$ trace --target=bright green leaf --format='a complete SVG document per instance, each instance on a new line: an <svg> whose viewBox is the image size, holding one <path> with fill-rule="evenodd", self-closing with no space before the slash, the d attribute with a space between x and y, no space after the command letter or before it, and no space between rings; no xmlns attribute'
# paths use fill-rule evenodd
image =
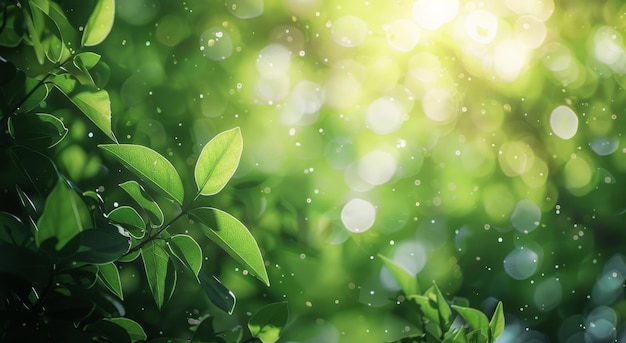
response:
<svg viewBox="0 0 626 343"><path fill-rule="evenodd" d="M63 122L54 116L49 114L41 113L23 114L18 116L10 117L8 125L9 132L17 144L24 145L33 148L51 148L60 142L66 135L68 131Z"/></svg>
<svg viewBox="0 0 626 343"><path fill-rule="evenodd" d="M486 337L488 335L489 325L489 321L485 315L480 311L472 308L453 305L452 307L457 311L469 326L473 330L480 330L481 334Z"/></svg>
<svg viewBox="0 0 626 343"><path fill-rule="evenodd" d="M396 280L399 284L401 288L405 295L409 295L420 294L421 292L415 276L410 274L408 271L401 266L397 264L392 260L378 253L378 257L384 262L385 266L389 269Z"/></svg>
<svg viewBox="0 0 626 343"><path fill-rule="evenodd" d="M147 336L141 325L134 321L128 318L123 317L111 318L105 319L125 329L131 338L132 342L143 341L147 340Z"/></svg>
<svg viewBox="0 0 626 343"><path fill-rule="evenodd" d="M153 240L141 247L141 254L144 264L149 287L158 308L161 309L167 300L171 297L176 283L176 274L170 266L169 256L165 250Z"/></svg>
<svg viewBox="0 0 626 343"><path fill-rule="evenodd" d="M211 301L215 305L222 310L230 314L233 312L236 302L235 295L227 288L213 275L205 269L200 272L199 277L200 285Z"/></svg>
<svg viewBox="0 0 626 343"><path fill-rule="evenodd" d="M204 146L196 163L194 173L195 180L201 195L212 195L217 193L223 189L236 170L241 157L243 146L243 142L240 128L236 127L232 129L221 133L216 136Z"/></svg>
<svg viewBox="0 0 626 343"><path fill-rule="evenodd" d="M109 263L98 265L98 277L107 288L120 299L123 300L123 292L119 272L116 266L113 262Z"/></svg>
<svg viewBox="0 0 626 343"><path fill-rule="evenodd" d="M89 70L93 68L100 60L100 55L92 52L84 52L74 56L73 61L73 68L67 67L68 71L72 73L83 85L95 85L94 79L91 74Z"/></svg>
<svg viewBox="0 0 626 343"><path fill-rule="evenodd" d="M168 240L170 249L175 256L197 276L199 273L202 266L202 250L198 243L191 236L182 234L172 236Z"/></svg>
<svg viewBox="0 0 626 343"><path fill-rule="evenodd" d="M452 318L452 313L449 306L446 301L441 292L435 283L434 286L436 297L437 306L440 320L440 327L443 332L446 332L449 328L451 324Z"/></svg>
<svg viewBox="0 0 626 343"><path fill-rule="evenodd" d="M200 223L203 231L209 238L217 244L236 260L250 270L250 272L262 281L269 286L269 281L265 267L264 261L256 241L252 235L248 230L241 222L231 215L221 210L209 207L200 207L190 211L189 216Z"/></svg>
<svg viewBox="0 0 626 343"><path fill-rule="evenodd" d="M433 300L426 296L422 295L410 295L406 297L418 304L420 310L424 317L437 324L440 325L439 313L437 308L437 304Z"/></svg>
<svg viewBox="0 0 626 343"><path fill-rule="evenodd" d="M105 90L84 90L68 96L71 102L75 104L98 128L114 141L116 141L111 129L111 107L109 95Z"/></svg>
<svg viewBox="0 0 626 343"><path fill-rule="evenodd" d="M101 43L108 35L113 25L115 10L115 4L114 0L98 0L94 9L85 27L81 43L84 46L93 46Z"/></svg>
<svg viewBox="0 0 626 343"><path fill-rule="evenodd" d="M287 323L288 317L288 307L287 302L279 302L277 303L269 304L258 311L251 317L248 323L248 327L252 335L260 339L264 343L275 343L279 338L282 330Z"/></svg>
<svg viewBox="0 0 626 343"><path fill-rule="evenodd" d="M123 190L133 198L143 209L147 211L148 215L153 227L161 227L164 222L164 215L160 207L144 189L140 184L135 181L130 180L119 185Z"/></svg>
<svg viewBox="0 0 626 343"><path fill-rule="evenodd" d="M493 315L489 323L489 327L491 331L491 336L494 340L500 336L504 330L505 324L505 319L503 309L503 305L500 300L497 305Z"/></svg>
<svg viewBox="0 0 626 343"><path fill-rule="evenodd" d="M145 180L155 189L162 192L176 201L181 205L184 198L184 191L181 179L173 165L165 158L153 150L149 148L139 145L127 144L103 144L98 146L108 152L134 173Z"/></svg>
<svg viewBox="0 0 626 343"><path fill-rule="evenodd" d="M42 214L37 223L38 230L36 236L36 241L38 245L49 239L56 239L55 249L59 250L74 237L84 230L91 227L91 216L86 206L82 200L68 185L63 179L59 179L56 185L46 200Z"/></svg>
<svg viewBox="0 0 626 343"><path fill-rule="evenodd" d="M33 47L37 60L39 64L43 64L45 60L45 51L41 41L41 35L43 30L42 25L38 19L41 15L38 9L35 9L33 13L29 13L27 9L23 6L23 15L29 35L28 36Z"/></svg>
<svg viewBox="0 0 626 343"><path fill-rule="evenodd" d="M467 337L466 336L465 327L461 327L460 329L455 332L452 333L443 340L443 343L468 343Z"/></svg>
<svg viewBox="0 0 626 343"><path fill-rule="evenodd" d="M121 206L112 210L107 216L107 218L123 226L129 233L134 238L139 239L145 236L145 223L143 219L137 212L135 209L129 206Z"/></svg>

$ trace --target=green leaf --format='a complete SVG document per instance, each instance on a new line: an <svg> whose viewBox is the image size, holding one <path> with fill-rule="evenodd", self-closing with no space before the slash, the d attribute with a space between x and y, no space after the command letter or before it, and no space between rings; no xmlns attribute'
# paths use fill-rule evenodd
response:
<svg viewBox="0 0 626 343"><path fill-rule="evenodd" d="M202 343L206 342L219 343L225 343L224 339L217 337L213 325L213 317L207 317L199 324L193 337L190 343Z"/></svg>
<svg viewBox="0 0 626 343"><path fill-rule="evenodd" d="M405 295L416 295L421 293L420 289L415 276L410 274L408 271L401 266L397 264L392 260L378 253L378 257L384 262L385 266L389 269L396 280L399 284L401 288Z"/></svg>
<svg viewBox="0 0 626 343"><path fill-rule="evenodd" d="M158 337L160 338L156 338L149 341L149 343L189 343L189 341L188 339L176 338L162 337Z"/></svg>
<svg viewBox="0 0 626 343"><path fill-rule="evenodd" d="M410 295L406 297L418 304L420 310L424 317L425 317L438 325L440 325L439 313L436 302L428 297L423 295Z"/></svg>
<svg viewBox="0 0 626 343"><path fill-rule="evenodd" d="M131 338L132 342L143 341L147 340L147 336L141 325L133 320L127 318L121 317L116 318L109 318L105 319L125 329Z"/></svg>
<svg viewBox="0 0 626 343"><path fill-rule="evenodd" d="M505 319L503 309L503 305L500 300L497 305L493 315L489 323L489 327L491 332L491 336L493 340L494 340L500 336L504 330L505 324Z"/></svg>
<svg viewBox="0 0 626 343"><path fill-rule="evenodd" d="M204 146L196 163L194 173L195 180L200 194L205 195L212 195L221 191L233 175L237 168L241 157L243 144L240 127L236 127L232 129L221 133L216 136Z"/></svg>
<svg viewBox="0 0 626 343"><path fill-rule="evenodd" d="M443 332L446 332L450 327L452 319L452 313L449 306L446 301L441 292L435 283L434 286L436 297L437 307L439 315L440 323L440 327Z"/></svg>
<svg viewBox="0 0 626 343"><path fill-rule="evenodd" d="M102 342L126 342L131 343L132 341L130 334L125 328L110 320L105 318L104 318L92 323L85 326L85 331L90 332L94 332L98 333L100 337L97 341Z"/></svg>
<svg viewBox="0 0 626 343"><path fill-rule="evenodd" d="M489 321L485 315L480 311L472 308L453 305L452 307L457 311L469 326L473 330L479 330L483 336L487 337L489 328Z"/></svg>
<svg viewBox="0 0 626 343"><path fill-rule="evenodd" d="M252 335L260 339L264 343L273 343L278 340L282 331L288 320L288 307L287 302L279 302L277 303L269 304L258 311L251 317L248 323L248 327Z"/></svg>
<svg viewBox="0 0 626 343"><path fill-rule="evenodd" d="M95 264L100 264L112 262L117 260L129 251L131 244L131 239L121 228L115 225L107 223L102 223L98 228L82 231L78 236L80 240L80 244L77 252L71 257L77 261Z"/></svg>
<svg viewBox="0 0 626 343"><path fill-rule="evenodd" d="M123 293L119 271L114 263L110 262L98 266L98 279L114 294L120 299L123 300Z"/></svg>
<svg viewBox="0 0 626 343"><path fill-rule="evenodd" d="M98 128L114 141L116 141L111 128L111 105L109 95L105 90L84 90L68 96L71 102L75 104Z"/></svg>
<svg viewBox="0 0 626 343"><path fill-rule="evenodd" d="M49 239L56 239L55 249L59 250L74 237L84 230L92 226L90 213L82 200L69 186L63 179L59 179L57 183L48 197L45 202L43 212L37 223L38 230L36 236L36 241L38 245Z"/></svg>
<svg viewBox="0 0 626 343"><path fill-rule="evenodd" d="M107 215L107 218L123 226L129 233L133 238L140 239L144 237L146 232L145 227L145 222L135 209L129 206L121 206L114 209Z"/></svg>
<svg viewBox="0 0 626 343"><path fill-rule="evenodd" d="M165 303L172 296L176 281L176 275L172 268L169 260L169 256L165 250L153 240L141 247L141 254L144 264L149 287L153 295L153 297L159 310L162 308Z"/></svg>
<svg viewBox="0 0 626 343"><path fill-rule="evenodd" d="M227 288L213 275L205 269L203 268L199 275L199 280L202 288L214 305L231 315L236 304L236 299L234 294Z"/></svg>
<svg viewBox="0 0 626 343"><path fill-rule="evenodd" d="M23 183L18 184L28 183L32 185L39 196L46 197L56 184L59 179L58 173L55 164L46 156L39 152L23 146L14 146L9 149L11 159L16 169L22 172L18 173L23 179Z"/></svg>
<svg viewBox="0 0 626 343"><path fill-rule="evenodd" d="M464 327L462 327L457 331L453 333L452 333L443 340L443 343L468 343Z"/></svg>
<svg viewBox="0 0 626 343"><path fill-rule="evenodd" d="M141 251L137 250L123 256L118 259L119 262L131 262L138 258L140 254L140 252Z"/></svg>
<svg viewBox="0 0 626 343"><path fill-rule="evenodd" d="M209 207L200 207L189 211L189 216L200 223L203 231L211 240L217 244L236 260L250 270L250 272L262 281L269 286L269 281L265 267L264 261L256 241L252 235L248 230L241 222L231 215L221 210Z"/></svg>
<svg viewBox="0 0 626 343"><path fill-rule="evenodd" d="M153 227L161 227L164 222L164 215L161 209L158 205L139 183L131 180L118 185L134 199L143 209L147 211L148 215Z"/></svg>
<svg viewBox="0 0 626 343"><path fill-rule="evenodd" d="M85 27L81 43L84 46L93 46L101 43L108 35L113 25L115 12L115 4L114 0L98 0L94 9Z"/></svg>
<svg viewBox="0 0 626 343"><path fill-rule="evenodd" d="M68 70L78 79L81 84L86 85L95 85L94 80L89 70L93 68L99 61L101 56L95 53L91 52L84 52L78 54L74 56L73 61L73 66L76 68L71 68L70 69L68 65Z"/></svg>
<svg viewBox="0 0 626 343"><path fill-rule="evenodd" d="M17 6L9 5L5 7L4 11L6 11L4 29L0 34L0 46L9 47L17 47L22 41L23 33L23 25L24 19L22 15Z"/></svg>
<svg viewBox="0 0 626 343"><path fill-rule="evenodd" d="M32 114L24 114L9 118L8 126L9 132L17 144L24 145L35 149L50 148L59 143L66 135L68 131L63 122L54 116L49 114L41 113L36 113Z"/></svg>
<svg viewBox="0 0 626 343"><path fill-rule="evenodd" d="M0 214L0 240L7 242L11 244L22 246L26 244L29 237L29 231L25 224L17 217L10 213L2 211Z"/></svg>
<svg viewBox="0 0 626 343"><path fill-rule="evenodd" d="M186 266L193 272L196 277L197 277L202 266L202 251L199 245L190 235L180 234L168 238L168 244L173 254Z"/></svg>
<svg viewBox="0 0 626 343"><path fill-rule="evenodd" d="M488 341L487 337L486 337L482 331L482 330L477 329L468 333L466 337L468 342L471 343L487 343Z"/></svg>
<svg viewBox="0 0 626 343"><path fill-rule="evenodd" d="M39 64L43 64L45 60L45 50L42 44L41 39L42 32L43 30L41 21L41 14L39 10L35 9L30 14L27 9L25 5L23 8L23 15L29 35L28 36L32 45Z"/></svg>
<svg viewBox="0 0 626 343"><path fill-rule="evenodd" d="M31 78L27 78L23 81L25 82L24 87L24 97L26 94L30 94L22 104L16 112L19 113L25 113L30 111L41 104L48 96L51 88L48 84L42 83L38 80Z"/></svg>
<svg viewBox="0 0 626 343"><path fill-rule="evenodd" d="M153 150L149 148L139 145L127 144L102 144L97 146L109 153L134 173L148 182L154 189L162 192L176 201L181 205L184 198L184 191L181 179L173 165L165 158Z"/></svg>

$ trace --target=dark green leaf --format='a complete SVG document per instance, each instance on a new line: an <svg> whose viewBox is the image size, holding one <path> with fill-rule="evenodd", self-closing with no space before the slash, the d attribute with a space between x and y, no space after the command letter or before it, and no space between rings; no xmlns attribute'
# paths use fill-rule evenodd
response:
<svg viewBox="0 0 626 343"><path fill-rule="evenodd" d="M202 251L199 245L190 235L180 234L168 238L168 244L173 254L186 266L193 272L196 277L197 277L202 266Z"/></svg>
<svg viewBox="0 0 626 343"><path fill-rule="evenodd" d="M108 35L113 25L115 10L115 4L114 0L98 0L94 9L85 27L81 43L84 46L93 46L101 43Z"/></svg>
<svg viewBox="0 0 626 343"><path fill-rule="evenodd" d="M288 320L288 307L287 302L279 302L277 303L269 304L258 311L251 317L248 323L248 327L252 335L260 339L264 343L273 343L278 340L282 331Z"/></svg>
<svg viewBox="0 0 626 343"><path fill-rule="evenodd" d="M123 292L119 272L116 266L113 262L98 265L98 277L107 288L119 298L123 301Z"/></svg>
<svg viewBox="0 0 626 343"><path fill-rule="evenodd" d="M112 318L105 319L125 329L127 333L128 333L130 337L132 342L143 341L147 340L147 336L141 325L134 321L130 319L122 317Z"/></svg>
<svg viewBox="0 0 626 343"><path fill-rule="evenodd" d="M59 143L66 135L68 131L63 122L54 116L49 114L41 113L35 113L33 114L24 114L9 118L9 132L17 144L24 145L35 149L50 148Z"/></svg>
<svg viewBox="0 0 626 343"><path fill-rule="evenodd" d="M47 98L50 91L50 87L48 84L42 83L38 80L30 78L26 78L24 92L23 96L29 94L27 98L25 98L23 102L17 110L16 113L24 113L30 111L41 104L43 100ZM21 98L17 100L23 100Z"/></svg>
<svg viewBox="0 0 626 343"><path fill-rule="evenodd" d="M24 209L28 218L28 223L30 227L31 231L32 237L34 237L37 231L36 222L39 218L40 214L34 203L26 193L16 184L16 191L20 199L20 203Z"/></svg>
<svg viewBox="0 0 626 343"><path fill-rule="evenodd" d="M154 189L162 192L176 201L181 205L184 198L184 191L181 179L173 165L165 158L153 150L140 145L126 144L103 144L98 146L109 153L134 173L150 184Z"/></svg>
<svg viewBox="0 0 626 343"><path fill-rule="evenodd" d="M17 6L11 5L7 5L4 10L7 11L5 18L6 18L6 22L3 30L0 34L0 46L9 47L17 47L22 41L22 37L24 32L22 23L25 21L22 15Z"/></svg>
<svg viewBox="0 0 626 343"><path fill-rule="evenodd" d="M114 209L107 215L107 218L119 224L125 228L133 238L139 239L145 236L145 222L135 209L129 206L121 206Z"/></svg>
<svg viewBox="0 0 626 343"><path fill-rule="evenodd" d="M213 317L207 317L199 324L193 337L190 343L205 343L209 342L214 343L226 343L222 338L217 336L213 327Z"/></svg>
<svg viewBox="0 0 626 343"><path fill-rule="evenodd" d="M196 163L194 173L195 180L200 194L205 195L212 195L221 191L237 169L241 157L243 145L240 128L235 126L235 128L221 133L216 136L204 146Z"/></svg>
<svg viewBox="0 0 626 343"><path fill-rule="evenodd" d="M504 330L505 325L505 321L503 309L503 305L501 301L499 301L492 317L489 323L489 327L491 331L491 336L494 340L500 336Z"/></svg>
<svg viewBox="0 0 626 343"><path fill-rule="evenodd" d="M46 310L46 314L58 320L66 320L79 322L84 319L93 312L94 306L93 302L86 298L84 294L80 295L68 292L67 289L57 288L51 292L44 298L43 306Z"/></svg>
<svg viewBox="0 0 626 343"><path fill-rule="evenodd" d="M79 234L80 240L80 245L78 251L71 257L77 261L95 264L101 264L115 261L129 251L131 240L129 236L119 227L115 225L107 223L101 223L98 228L83 231Z"/></svg>
<svg viewBox="0 0 626 343"><path fill-rule="evenodd" d="M171 297L176 281L176 274L170 266L169 256L165 250L153 240L152 240L141 248L141 253L149 286L156 304L160 310L168 299Z"/></svg>
<svg viewBox="0 0 626 343"><path fill-rule="evenodd" d="M93 323L85 326L85 331L98 333L99 337L98 341L115 342L127 342L129 343L134 342L131 337L130 333L126 329L126 328L113 321L109 319L101 319Z"/></svg>
<svg viewBox="0 0 626 343"><path fill-rule="evenodd" d="M248 230L241 222L231 215L221 210L209 207L200 207L190 211L189 216L200 223L203 231L209 238L217 244L236 260L250 270L250 272L262 281L269 286L269 281L265 267L264 261L256 241L252 235Z"/></svg>
<svg viewBox="0 0 626 343"><path fill-rule="evenodd" d="M123 189L145 210L147 211L148 215L153 227L161 227L164 222L164 215L161 209L158 205L152 198L144 189L142 186L135 181L128 181L118 185Z"/></svg>
<svg viewBox="0 0 626 343"><path fill-rule="evenodd" d="M149 341L149 343L189 343L189 340L180 338L174 338L162 337L158 337L160 338L156 338Z"/></svg>
<svg viewBox="0 0 626 343"><path fill-rule="evenodd" d="M378 253L378 257L384 262L385 266L389 269L396 280L399 284L401 288L405 295L416 295L421 293L416 277L412 275L406 270L401 266L397 264L392 260Z"/></svg>
<svg viewBox="0 0 626 343"><path fill-rule="evenodd" d="M25 245L30 235L30 231L24 223L17 217L7 212L2 211L0 214L0 240L4 241L11 244L23 246Z"/></svg>
<svg viewBox="0 0 626 343"><path fill-rule="evenodd" d="M233 312L236 302L235 295L229 290L212 274L203 268L199 275L200 284L205 293L208 296L212 303L222 310L230 314Z"/></svg>
<svg viewBox="0 0 626 343"><path fill-rule="evenodd" d="M472 308L453 305L453 309L457 311L469 326L473 330L480 330L481 335L487 337L489 328L489 321L485 315L480 311Z"/></svg>
<svg viewBox="0 0 626 343"><path fill-rule="evenodd" d="M33 282L47 282L52 268L49 261L36 254L33 250L27 249L13 244L5 243L4 240L0 240L0 273L11 275L16 275L26 280Z"/></svg>
<svg viewBox="0 0 626 343"><path fill-rule="evenodd" d="M59 179L56 185L46 200L42 214L37 223L38 230L36 236L36 241L38 245L47 240L53 238L57 239L54 249L59 250L74 237L84 230L92 226L90 213L82 200L68 185L64 179Z"/></svg>

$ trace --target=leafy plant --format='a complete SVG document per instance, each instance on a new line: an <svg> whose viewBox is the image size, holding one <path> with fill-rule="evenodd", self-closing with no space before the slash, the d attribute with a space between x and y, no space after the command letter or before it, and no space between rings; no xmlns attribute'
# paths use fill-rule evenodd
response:
<svg viewBox="0 0 626 343"><path fill-rule="evenodd" d="M0 211L0 293L4 300L0 306L0 340L88 340L124 342L144 341L148 338L140 324L124 316L123 305L124 296L118 265L141 257L148 286L158 308L162 309L173 294L181 273L191 273L200 287L216 306L231 314L235 305L235 296L211 273L199 243L190 234L168 232L174 223L183 218L195 222L198 230L216 243L267 286L269 282L262 254L254 238L243 223L225 211L197 204L200 196L216 195L224 188L238 167L243 147L241 132L238 127L219 133L202 148L194 167L195 195L185 194L184 183L175 167L164 156L145 146L133 144L119 144L111 126L111 105L106 86L111 70L98 54L86 49L105 40L113 25L116 3L112 0L87 1L75 10L90 13L86 22L73 22L65 15L70 11L61 4L46 0L31 0L3 6L0 33L0 123L2 127L2 160L16 170L15 195L20 204L11 211ZM53 154L54 148L65 139L69 130L63 118L44 111L48 101L58 101L60 93L113 142L97 146L139 178L121 183L119 187L135 201L133 205L116 206L112 209L97 191L83 191L57 167ZM215 336L210 317L198 325L193 341L225 341ZM176 209L165 212L152 194L168 198ZM286 303L274 311L281 313L282 325L286 323ZM253 331L253 335L268 343L261 332ZM241 336L228 341L240 342Z"/></svg>
<svg viewBox="0 0 626 343"><path fill-rule="evenodd" d="M418 328L419 332L408 337L392 342L401 343L437 342L452 343L492 343L502 334L505 324L502 302L498 302L490 321L482 311L469 307L469 301L463 298L455 298L451 304L446 300L437 285L435 284L420 294L418 282L413 276L402 267L383 255L379 255L399 284L406 297L405 306L409 309L405 317ZM460 317L462 321L457 321L456 317Z"/></svg>

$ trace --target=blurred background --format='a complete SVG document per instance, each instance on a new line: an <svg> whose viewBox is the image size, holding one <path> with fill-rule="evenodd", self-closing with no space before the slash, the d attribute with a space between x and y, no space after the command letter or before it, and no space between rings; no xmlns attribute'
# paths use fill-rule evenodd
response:
<svg viewBox="0 0 626 343"><path fill-rule="evenodd" d="M377 255L386 255L415 275L425 289L435 280L447 297L461 296L490 315L498 299L503 301L508 325L498 342L608 342L626 340L624 285L626 278L624 215L626 195L621 185L626 179L626 92L625 6L622 1L483 0L395 1L251 0L200 1L137 0L116 2L115 27L104 43L95 48L112 70L107 88L112 100L113 130L120 142L144 144L164 154L189 181L195 161L203 145L219 132L240 125L244 141L243 158L234 179L221 194L202 201L240 217L257 239L264 255L272 287L265 287L188 223L180 222L174 230L191 233L200 241L216 275L237 295L238 305L232 317L213 307L193 282L181 283L163 313L157 311L148 289L138 289L144 274L140 261L121 265L127 316L146 322L149 335L189 336L188 327L206 314L216 316L216 328L229 331L267 303L288 300L291 320L280 342L322 343L387 341L411 334L415 330L396 310L402 299L398 285ZM109 139L66 104L50 104L63 119L71 134L54 151L69 178L85 189L98 189L111 207L132 203L116 185L131 178L127 172L102 155L95 146Z"/></svg>

